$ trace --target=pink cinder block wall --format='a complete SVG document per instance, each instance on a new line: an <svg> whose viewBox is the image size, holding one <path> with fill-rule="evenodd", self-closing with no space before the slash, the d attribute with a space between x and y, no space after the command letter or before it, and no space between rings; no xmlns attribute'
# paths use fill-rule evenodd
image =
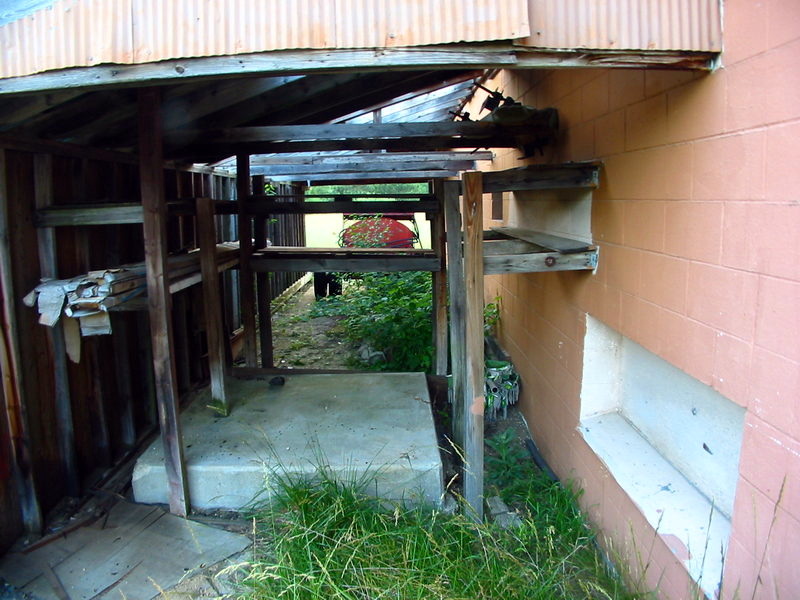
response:
<svg viewBox="0 0 800 600"><path fill-rule="evenodd" d="M593 195L592 234L601 249L598 273L514 274L486 277L486 300L502 295L501 342L511 354L526 383L522 406L538 445L561 477L573 479L584 488L583 507L616 552L633 556L631 567L647 588L658 588L661 598L689 598L690 580L670 542L654 531L577 432L586 312L746 408L745 430L723 589L724 598L800 598L800 237L800 3L795 0L727 0L724 6L724 51L721 68L712 74L650 70L555 70L547 72L502 72L488 84L534 107L557 106L562 120L562 140L543 158L547 162L600 159L604 162L600 187ZM523 165L514 151L500 151L493 169Z"/></svg>

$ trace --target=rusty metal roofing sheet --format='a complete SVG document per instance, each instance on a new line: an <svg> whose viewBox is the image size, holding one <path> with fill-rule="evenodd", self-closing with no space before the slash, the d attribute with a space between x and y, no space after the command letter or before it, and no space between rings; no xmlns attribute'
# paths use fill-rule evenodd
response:
<svg viewBox="0 0 800 600"><path fill-rule="evenodd" d="M547 48L572 49L578 48L611 49L721 51L721 11L720 0L528 0L531 25L531 36L522 41L523 45Z"/></svg>
<svg viewBox="0 0 800 600"><path fill-rule="evenodd" d="M54 0L51 5L0 27L0 77L9 77L74 66L89 66L104 63L143 63L175 58L230 55L273 50L317 48L373 48L516 39L529 35L527 0L203 0Z"/></svg>

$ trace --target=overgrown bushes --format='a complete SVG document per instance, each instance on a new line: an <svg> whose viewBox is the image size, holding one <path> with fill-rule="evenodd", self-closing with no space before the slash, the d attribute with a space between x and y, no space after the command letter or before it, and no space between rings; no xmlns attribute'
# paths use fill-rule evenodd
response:
<svg viewBox="0 0 800 600"><path fill-rule="evenodd" d="M343 295L321 299L313 309L316 315L342 316L342 333L356 347L366 344L376 351L382 352L384 358L371 365L359 365L386 371L429 371L432 363L432 288L430 272L403 272L399 273L369 273L345 281Z"/></svg>

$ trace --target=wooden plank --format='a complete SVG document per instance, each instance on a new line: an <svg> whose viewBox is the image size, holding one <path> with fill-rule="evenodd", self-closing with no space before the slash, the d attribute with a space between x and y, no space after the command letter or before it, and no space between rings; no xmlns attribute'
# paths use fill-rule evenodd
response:
<svg viewBox="0 0 800 600"><path fill-rule="evenodd" d="M60 458L65 479L66 491L69 496L80 497L80 481L77 462L66 350L63 325L60 320L52 327L47 329L48 341L52 351L56 419L56 434L58 441ZM37 210L50 206L53 201L53 183L52 156L47 154L36 154L34 158L34 201ZM58 279L57 248L54 229L49 228L37 229L40 272L42 278Z"/></svg>
<svg viewBox="0 0 800 600"><path fill-rule="evenodd" d="M475 160L462 159L458 160L437 160L433 159L414 161L386 161L381 158L389 153L377 153L366 155L352 162L342 162L330 164L302 165L277 165L252 167L251 173L268 176L272 178L276 176L313 176L327 174L354 173L365 173L376 172L383 173L417 171L450 170L460 171L474 168ZM366 158L370 156L375 158Z"/></svg>
<svg viewBox="0 0 800 600"><path fill-rule="evenodd" d="M483 225L483 199L482 178L480 172L468 172L463 175L464 233L464 267L466 290L465 317L466 329L466 374L464 390L464 453L465 457L464 482L464 497L476 520L483 520L483 494L484 400L484 370L483 315L484 303L482 235Z"/></svg>
<svg viewBox="0 0 800 600"><path fill-rule="evenodd" d="M223 344L226 343L219 286L219 276L216 260L216 234L214 222L214 210L213 201L209 198L197 198L197 231L201 255L200 260L203 282L203 295L211 388L212 406L225 417L230 413L230 405L225 383L225 356Z"/></svg>
<svg viewBox="0 0 800 600"><path fill-rule="evenodd" d="M349 138L341 140L257 142L224 143L210 144L204 140L196 141L190 146L176 146L170 150L172 158L183 160L193 160L197 162L211 162L238 151L254 154L339 151L350 150L362 150L417 151L439 151L449 148L457 149L472 148L515 148L519 142L513 135L499 135L489 138L462 138L443 136L433 136L425 138L399 138L395 139L375 138Z"/></svg>
<svg viewBox="0 0 800 600"><path fill-rule="evenodd" d="M275 181L294 181L313 182L321 186L326 182L379 182L387 180L395 181L399 180L406 181L453 177L459 175L459 170L444 170L410 171L392 171L361 173L332 173L296 175L275 175L270 178Z"/></svg>
<svg viewBox="0 0 800 600"><path fill-rule="evenodd" d="M76 226L143 223L143 210L141 204L135 203L113 203L115 204L87 205L39 209L37 213L36 226L41 227Z"/></svg>
<svg viewBox="0 0 800 600"><path fill-rule="evenodd" d="M575 270L592 270L596 268L598 263L597 250L580 253L563 254L555 252L542 252L526 254L516 254L484 256L484 273L488 275L507 273L522 273Z"/></svg>
<svg viewBox="0 0 800 600"><path fill-rule="evenodd" d="M440 260L434 256L401 256L395 257L363 256L338 257L277 256L271 257L258 254L251 260L253 270L257 272L388 272L415 271L426 271L435 272L441 269Z"/></svg>
<svg viewBox="0 0 800 600"><path fill-rule="evenodd" d="M161 434L164 446L165 466L168 480L170 512L185 517L189 511L189 494L179 417L178 396L174 362L174 345L171 317L171 299L166 278L167 268L166 210L162 150L160 96L157 87L139 90L139 129L140 189L144 211L144 237L149 311L156 393Z"/></svg>
<svg viewBox="0 0 800 600"><path fill-rule="evenodd" d="M456 181L444 181L443 188L444 212L446 233L447 271L450 311L449 315L450 347L450 357L452 381L452 431L455 443L460 447L464 448L464 384L466 376L465 351L466 338L465 321L465 310L466 292L465 285L462 240L462 224L459 197L460 184Z"/></svg>
<svg viewBox="0 0 800 600"><path fill-rule="evenodd" d="M258 197L254 196L247 204L246 208L249 215L307 214L332 214L351 213L366 214L436 212L440 208L434 200L410 201L366 201L338 200L327 202L280 202L265 196ZM221 203L217 203L218 209Z"/></svg>
<svg viewBox="0 0 800 600"><path fill-rule="evenodd" d="M569 163L557 165L533 165L484 173L484 192L490 192L567 189L595 189L599 184L599 170L602 164L595 162Z"/></svg>
<svg viewBox="0 0 800 600"><path fill-rule="evenodd" d="M448 152L410 153L397 152L376 154L372 153L358 153L339 155L321 155L316 153L297 156L268 156L256 155L251 157L251 168L255 169L262 166L277 166L296 165L313 166L320 165L324 166L366 160L370 161L380 157L381 163L425 161L468 161L493 160L495 154L490 151L452 151ZM231 161L224 161L216 166L228 166Z"/></svg>
<svg viewBox="0 0 800 600"><path fill-rule="evenodd" d="M445 225L441 207L431 222L431 232L432 246L440 262L441 269L433 273L433 341L435 357L434 362L434 374L443 376L447 374L449 354L448 341L447 312L447 274L443 266L445 262L446 250ZM443 181L438 181L433 184L437 201L442 208L444 201Z"/></svg>
<svg viewBox="0 0 800 600"><path fill-rule="evenodd" d="M499 44L460 43L410 48L381 48L379 53L372 49L335 49L271 51L260 53L167 60L154 63L125 65L119 64L56 70L33 75L10 78L0 81L0 94L15 94L102 86L106 87L140 85L150 83L176 81L201 81L207 79L261 74L270 75L323 72L366 69L403 70L422 68L433 70L506 68L524 69L571 68L648 67L710 70L717 56L715 52L655 51L639 50L635 51L615 50L590 51L586 49L568 50L546 50Z"/></svg>
<svg viewBox="0 0 800 600"><path fill-rule="evenodd" d="M503 235L515 238L529 242L550 250L556 251L563 254L576 253L581 253L596 249L594 245L583 241L566 238L545 233L521 228L505 227L490 228L491 230Z"/></svg>
<svg viewBox="0 0 800 600"><path fill-rule="evenodd" d="M21 508L23 524L27 532L34 534L40 533L42 528L42 515L33 474L33 468L26 402L22 377L21 360L21 351L19 345L19 330L15 310L15 299L19 297L14 289L9 238L9 217L6 152L0 148L0 292L3 298L2 309L2 319L0 351L0 370L14 463L14 477Z"/></svg>
<svg viewBox="0 0 800 600"><path fill-rule="evenodd" d="M274 363L274 357L271 304L272 296L269 273L257 272L256 277L257 310L261 363L261 367L272 367ZM263 216L254 219L254 242L255 248L265 248L267 244L267 216ZM253 176L253 189L263 193L265 180L263 175ZM259 197L255 194L253 198Z"/></svg>
<svg viewBox="0 0 800 600"><path fill-rule="evenodd" d="M499 135L506 136L525 133L525 127L499 125L491 122L446 121L423 123L419 122L407 123L367 123L363 124L341 123L241 127L225 129L189 130L174 130L164 134L168 146L182 146L193 143L196 139L202 139L204 144L232 144L292 141L296 142L309 141L317 142L321 141L355 139L405 139L439 137L455 137L473 140L491 139Z"/></svg>
<svg viewBox="0 0 800 600"><path fill-rule="evenodd" d="M251 182L249 170L249 156L245 154L237 154L237 196L240 208L238 219L238 226L240 249L239 274L239 282L241 313L244 330L244 350L246 366L251 367L257 367L256 316L256 304L253 272L251 264L252 246L252 220L250 215L242 209L251 195Z"/></svg>

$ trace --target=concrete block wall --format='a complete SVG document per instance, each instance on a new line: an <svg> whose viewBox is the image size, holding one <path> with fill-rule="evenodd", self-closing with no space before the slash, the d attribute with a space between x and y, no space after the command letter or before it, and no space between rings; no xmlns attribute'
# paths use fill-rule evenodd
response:
<svg viewBox="0 0 800 600"><path fill-rule="evenodd" d="M562 120L562 141L537 162L600 159L604 166L592 206L592 234L601 251L597 273L514 274L486 277L486 297L502 296L501 339L524 378L522 409L541 449L560 477L574 479L584 490L582 505L615 552L631 557L631 570L664 598L689 598L690 582L673 541L655 532L577 432L586 312L746 408L745 430L722 596L726 598L800 598L800 571L794 563L800 555L800 247L800 4L793 0L728 0L725 4L722 67L712 74L651 70L555 70L547 72L502 72L487 84L536 107L557 106ZM492 169L525 165L513 151L500 151ZM500 224L490 220L487 195L486 226ZM469 108L477 116L479 97Z"/></svg>

